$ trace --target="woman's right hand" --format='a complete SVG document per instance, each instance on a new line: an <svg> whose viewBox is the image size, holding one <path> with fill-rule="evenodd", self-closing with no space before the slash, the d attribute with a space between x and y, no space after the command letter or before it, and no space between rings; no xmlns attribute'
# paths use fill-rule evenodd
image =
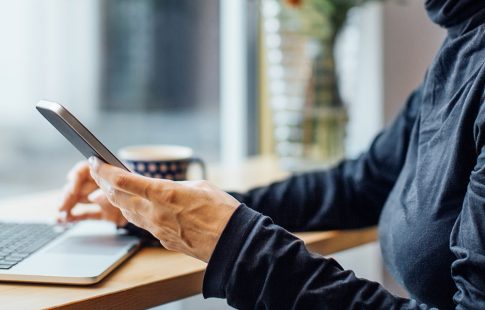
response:
<svg viewBox="0 0 485 310"><path fill-rule="evenodd" d="M91 176L88 162L84 161L75 165L68 174L68 182L64 190L64 196L59 211L60 212L58 220L61 222L72 222L89 219L104 220L110 221L114 223L118 226L123 226L128 223L119 209L113 206L108 200ZM73 209L80 203L93 203L99 205L100 209L97 211L89 211L79 214L73 214Z"/></svg>

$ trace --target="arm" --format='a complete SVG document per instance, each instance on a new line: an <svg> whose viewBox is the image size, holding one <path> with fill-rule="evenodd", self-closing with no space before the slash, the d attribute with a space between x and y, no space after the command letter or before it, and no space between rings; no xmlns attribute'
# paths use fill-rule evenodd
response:
<svg viewBox="0 0 485 310"><path fill-rule="evenodd" d="M303 242L282 228L273 224L270 219L245 206L241 205L232 216L217 244L208 265L204 279L203 292L205 298L211 297L226 298L229 305L239 309L429 309L426 305L420 304L416 301L401 298L394 296L377 283L357 278L353 272L344 270L337 262L308 252Z"/></svg>
<svg viewBox="0 0 485 310"><path fill-rule="evenodd" d="M343 270L335 261L308 252L302 241L282 228L273 224L270 219L242 205L235 212L226 227L210 259L204 279L203 293L205 297L227 298L229 304L239 309L273 308L278 309L312 309L316 308L345 309L363 308L370 309L429 309L429 306L410 299L405 299L394 296L377 283L358 278L350 271ZM451 266L451 272L457 291L453 298L457 309L485 309L485 142L478 151L479 153L475 169L471 174L467 192L464 198L463 207L451 233L450 248L456 259Z"/></svg>
<svg viewBox="0 0 485 310"><path fill-rule="evenodd" d="M290 230L310 230L356 228L375 225L383 205L403 165L408 146L409 136L416 119L421 98L419 88L409 99L404 109L394 122L374 140L368 152L362 155L358 159L345 161L333 169L294 176L284 181L272 184L268 186L254 189L244 194L236 193L231 193L236 199L256 210L272 218L276 223Z"/></svg>
<svg viewBox="0 0 485 310"><path fill-rule="evenodd" d="M431 307L414 300L395 297L378 284L362 279L356 278L352 272L343 270L335 261L308 252L302 242L288 232L272 223L270 219L242 205L233 215L217 244L208 266L204 280L203 296L226 298L232 306L242 309L256 308L299 309L327 308L334 309L351 309L358 308L381 309L427 309ZM453 299L457 309L485 309L485 133L485 119L476 129L476 148L477 158L475 166L470 175L469 182L460 213L454 225L450 238L450 251L457 257L451 265L451 274L456 286L456 292Z"/></svg>
<svg viewBox="0 0 485 310"><path fill-rule="evenodd" d="M472 309L485 308L485 134L485 120L477 129L478 135L476 146L478 157L468 185L466 195L463 202L463 207L457 220L453 228L450 240L450 249L457 259L453 262L451 270L452 277L457 287L457 293L453 296L458 309ZM481 115L485 115L482 110Z"/></svg>

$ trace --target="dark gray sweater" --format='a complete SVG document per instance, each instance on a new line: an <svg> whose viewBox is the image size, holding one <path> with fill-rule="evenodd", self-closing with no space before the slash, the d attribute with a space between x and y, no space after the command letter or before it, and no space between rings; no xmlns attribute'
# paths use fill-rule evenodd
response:
<svg viewBox="0 0 485 310"><path fill-rule="evenodd" d="M422 84L410 97L404 109L394 122L377 137L368 152L354 160L345 161L331 170L305 174L243 194L234 194L242 203L229 222L211 258L205 275L203 292L206 297L226 298L230 305L243 309L426 309L432 307L465 309L485 309L485 65L485 0L432 0L426 2L428 13L435 22L448 29L448 36L429 69ZM302 242L286 231L356 228L379 224L380 240L385 263L393 275L412 294L412 300L395 297L378 284L356 277L352 272L343 270L335 261L308 252Z"/></svg>

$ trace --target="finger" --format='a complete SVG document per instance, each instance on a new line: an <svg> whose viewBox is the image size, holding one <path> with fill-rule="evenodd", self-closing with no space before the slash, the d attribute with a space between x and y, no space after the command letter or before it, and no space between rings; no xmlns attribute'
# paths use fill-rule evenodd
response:
<svg viewBox="0 0 485 310"><path fill-rule="evenodd" d="M105 208L114 207L121 209L127 209L134 213L136 208L141 208L143 199L141 197L137 196L118 190L113 187L103 179L100 179L99 184L101 190L93 192L88 198L92 201L95 201Z"/></svg>
<svg viewBox="0 0 485 310"><path fill-rule="evenodd" d="M75 164L70 170L67 175L67 180L70 181L71 181L81 176L87 177L89 176L88 173L90 173L86 170L90 169L87 167L89 166L87 162L84 160Z"/></svg>
<svg viewBox="0 0 485 310"><path fill-rule="evenodd" d="M78 200L78 202L84 203L88 203L91 202L88 197L88 196L100 188L98 186L94 181L84 184L77 196Z"/></svg>
<svg viewBox="0 0 485 310"><path fill-rule="evenodd" d="M74 166L68 174L68 178L69 182L64 189L64 196L59 209L61 212L64 211L69 213L74 206L79 202L84 202L84 197L79 197L82 195L87 195L86 192L91 192L96 188L96 184L90 179L89 168L88 164L84 161L79 163Z"/></svg>
<svg viewBox="0 0 485 310"><path fill-rule="evenodd" d="M99 204L99 205L107 203L109 204L104 193L101 189L98 189L89 194L87 198L89 202Z"/></svg>
<svg viewBox="0 0 485 310"><path fill-rule="evenodd" d="M75 214L71 214L65 219L69 222L74 222L86 220L99 220L103 219L103 217L102 212L98 211L94 212L88 212L80 214L74 215Z"/></svg>
<svg viewBox="0 0 485 310"><path fill-rule="evenodd" d="M93 182L88 182L90 183L85 183L83 187L81 188L80 192L73 192L71 188L73 183L67 185L64 190L64 195L60 204L59 209L60 212L65 212L70 213L73 208L79 203L89 203L87 196L91 193L98 188L97 184Z"/></svg>
<svg viewBox="0 0 485 310"><path fill-rule="evenodd" d="M83 162L78 162L69 172L67 176L68 181L72 184L71 187L71 192L76 193L80 191L82 186L84 182L88 181L90 178L89 164L85 161L81 161Z"/></svg>
<svg viewBox="0 0 485 310"><path fill-rule="evenodd" d="M68 191L67 190L64 194L62 201L59 208L59 211L62 212L70 213L70 212L75 206L78 202L77 196Z"/></svg>
<svg viewBox="0 0 485 310"><path fill-rule="evenodd" d="M112 209L118 209L114 206L113 206L106 196L103 190L101 189L97 189L97 190L93 192L88 196L88 200L90 203L94 203L100 206L105 212L109 212Z"/></svg>
<svg viewBox="0 0 485 310"><path fill-rule="evenodd" d="M156 180L137 175L119 168L107 164L92 156L89 161L93 176L100 187L104 187L107 189L108 186L106 182L112 187L117 190L123 191L144 198L151 201L153 197L153 183L169 182L162 180Z"/></svg>
<svg viewBox="0 0 485 310"><path fill-rule="evenodd" d="M102 190L98 189L89 195L88 199L91 203L95 203L99 205L102 209L103 219L115 223L119 228L127 224L127 220L123 217L120 210L116 207L111 204L107 198Z"/></svg>
<svg viewBox="0 0 485 310"><path fill-rule="evenodd" d="M142 216L147 209L149 202L141 197L132 195L125 192L113 189L108 192L106 196L110 203L118 208L122 210L127 210L131 213Z"/></svg>
<svg viewBox="0 0 485 310"><path fill-rule="evenodd" d="M129 222L134 224L135 225L152 233L148 224L147 220L142 216L129 211L128 209L120 209L122 214Z"/></svg>

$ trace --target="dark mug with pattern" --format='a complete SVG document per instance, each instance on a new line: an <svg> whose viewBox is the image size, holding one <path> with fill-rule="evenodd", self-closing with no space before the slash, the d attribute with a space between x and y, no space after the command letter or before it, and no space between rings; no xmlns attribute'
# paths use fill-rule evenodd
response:
<svg viewBox="0 0 485 310"><path fill-rule="evenodd" d="M202 178L206 180L206 168L204 163L200 158L195 157L192 149L184 146L166 145L142 145L138 146L131 146L123 148L119 151L119 158L134 172L147 177L162 179L167 179L177 181L182 181L187 180L187 174L189 167L193 164L199 164L202 172Z"/></svg>

